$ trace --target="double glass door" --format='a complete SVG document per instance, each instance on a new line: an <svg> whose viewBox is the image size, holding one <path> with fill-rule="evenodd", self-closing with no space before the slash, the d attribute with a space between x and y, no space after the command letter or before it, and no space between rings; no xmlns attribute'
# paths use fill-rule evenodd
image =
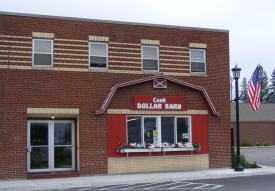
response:
<svg viewBox="0 0 275 191"><path fill-rule="evenodd" d="M62 120L64 121L58 120L54 121L52 120L48 121L44 120L29 120L28 123L28 172L39 172L54 171L58 171L75 170L75 162L74 146L75 148L74 139L74 121Z"/></svg>

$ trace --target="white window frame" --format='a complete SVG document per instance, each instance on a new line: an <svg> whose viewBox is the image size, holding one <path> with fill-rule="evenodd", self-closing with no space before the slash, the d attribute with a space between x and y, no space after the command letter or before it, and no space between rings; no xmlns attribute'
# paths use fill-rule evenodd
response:
<svg viewBox="0 0 275 191"><path fill-rule="evenodd" d="M128 127L127 118L130 117L141 117L141 144L144 144L144 118L157 118L156 120L157 124L157 128L156 129L158 133L158 143L156 144L163 144L161 138L161 117L173 117L174 119L174 141L176 145L177 143L177 118L187 118L188 120L188 127L189 139L189 143L192 143L192 131L191 116L169 116L149 115L144 115L140 116L136 115L127 115L126 118L126 143L129 144L130 144L128 141Z"/></svg>
<svg viewBox="0 0 275 191"><path fill-rule="evenodd" d="M45 39L33 38L32 41L32 66L37 67L53 67L53 40L51 39ZM50 41L51 43L51 53L35 52L34 53L35 41ZM51 65L35 65L34 62L34 56L36 53L41 54L47 54L51 55Z"/></svg>
<svg viewBox="0 0 275 191"><path fill-rule="evenodd" d="M43 172L62 171L71 171L75 170L75 121L73 120L28 120L27 127L27 146L28 150L27 155L27 171L30 172ZM48 168L46 169L31 169L30 166L30 154L31 150L30 141L30 124L33 123L47 123L48 125ZM54 124L56 123L71 123L72 125L72 151L72 168L54 168L54 147L55 149L54 142Z"/></svg>
<svg viewBox="0 0 275 191"><path fill-rule="evenodd" d="M105 70L108 70L108 43L98 42L89 42L89 52L88 65L89 69ZM106 67L102 68L104 67L91 67L90 64L90 57L92 56L103 57L101 56L95 55L91 55L91 44L104 44L106 47L106 56L105 54L106 58Z"/></svg>
<svg viewBox="0 0 275 191"><path fill-rule="evenodd" d="M206 50L204 49L196 49L192 48L194 49L190 49L189 53L190 55L190 73L207 74L206 73ZM203 52L204 58L203 63L204 61L204 72L192 72L192 62L199 62L197 61L192 61L191 55L191 51L199 51Z"/></svg>
<svg viewBox="0 0 275 191"><path fill-rule="evenodd" d="M141 48L141 61L142 67L141 65L142 71L147 72L159 72L160 69L159 65L160 67L159 56L159 48L158 46L154 46L142 45ZM156 70L144 70L144 69L143 65L144 67L143 58L144 60L143 55L144 55L143 52L143 47L156 48L157 52L157 59L158 69ZM153 60L155 60L155 58L150 58ZM144 58L147 59L151 59L149 58Z"/></svg>
<svg viewBox="0 0 275 191"><path fill-rule="evenodd" d="M175 116L174 119L174 127L175 135L174 133L175 137L174 136L175 140L175 143L179 143L177 141L177 119L180 118L187 118L188 120L187 122L188 126L189 142L192 143L192 135L191 116Z"/></svg>

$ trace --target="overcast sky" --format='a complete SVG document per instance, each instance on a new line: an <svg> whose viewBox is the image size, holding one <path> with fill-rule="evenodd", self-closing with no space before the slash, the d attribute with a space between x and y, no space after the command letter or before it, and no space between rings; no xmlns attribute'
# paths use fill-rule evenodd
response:
<svg viewBox="0 0 275 191"><path fill-rule="evenodd" d="M270 78L272 70L275 69L275 0L180 0L0 0L0 11L26 13L87 18L134 22L161 24L208 28L225 29L230 31L230 69L236 64L242 69L241 74L241 81L243 77L250 78L254 70L258 64L262 65Z"/></svg>

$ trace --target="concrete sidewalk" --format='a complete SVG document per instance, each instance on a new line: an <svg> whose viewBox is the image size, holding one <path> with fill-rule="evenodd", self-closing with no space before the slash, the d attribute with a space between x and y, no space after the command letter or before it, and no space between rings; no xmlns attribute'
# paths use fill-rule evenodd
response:
<svg viewBox="0 0 275 191"><path fill-rule="evenodd" d="M59 189L100 186L119 184L130 184L151 182L174 181L190 180L209 179L213 179L231 177L249 176L258 175L275 174L275 167L262 167L264 168L250 169L246 169L242 172L236 172L232 169L212 169L195 171L181 172L172 172L154 173L138 174L116 175L87 176L80 177L66 178L45 179L25 180L4 180L0 181L0 191L21 191L40 190Z"/></svg>

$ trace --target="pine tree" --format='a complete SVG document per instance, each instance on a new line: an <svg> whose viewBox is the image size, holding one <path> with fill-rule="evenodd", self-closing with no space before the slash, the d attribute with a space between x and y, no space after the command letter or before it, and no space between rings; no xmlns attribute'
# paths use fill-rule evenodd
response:
<svg viewBox="0 0 275 191"><path fill-rule="evenodd" d="M269 87L268 102L273 103L275 103L275 69L274 69L271 75L270 83L271 83Z"/></svg>
<svg viewBox="0 0 275 191"><path fill-rule="evenodd" d="M246 77L244 77L242 82L241 85L241 93L240 98L241 102L246 103L248 103L247 90L247 81Z"/></svg>
<svg viewBox="0 0 275 191"><path fill-rule="evenodd" d="M260 102L263 103L269 103L268 94L269 94L268 79L267 75L262 66L260 64L259 67L259 75L261 88L260 97Z"/></svg>

